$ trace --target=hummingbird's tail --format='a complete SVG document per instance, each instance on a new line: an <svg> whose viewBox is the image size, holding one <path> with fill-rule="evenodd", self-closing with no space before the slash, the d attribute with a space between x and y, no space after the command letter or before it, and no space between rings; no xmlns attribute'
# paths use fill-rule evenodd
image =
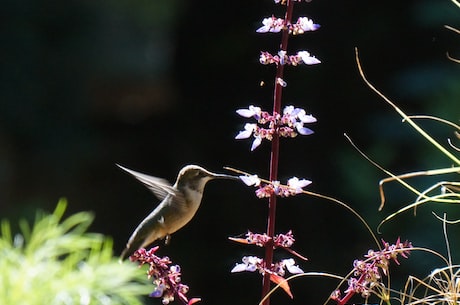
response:
<svg viewBox="0 0 460 305"><path fill-rule="evenodd" d="M122 261L129 257L130 256L137 250L143 247L143 240L139 239L140 240L135 240L131 241L127 244L125 248L122 252L120 256L120 261Z"/></svg>
<svg viewBox="0 0 460 305"><path fill-rule="evenodd" d="M146 247L155 241L167 237L162 231L158 229L152 228L151 223L159 223L157 219L149 217L138 226L129 239L124 250L122 252L120 256L120 260L123 260L132 255L138 249Z"/></svg>
<svg viewBox="0 0 460 305"><path fill-rule="evenodd" d="M133 251L130 250L130 248L126 247L122 252L119 259L121 261L123 261L132 254L135 250Z"/></svg>
<svg viewBox="0 0 460 305"><path fill-rule="evenodd" d="M135 251L145 246L146 243L144 238L141 236L136 235L138 234L133 234L135 238L131 237L126 245L125 249L121 253L120 257L120 261L122 261L133 254Z"/></svg>

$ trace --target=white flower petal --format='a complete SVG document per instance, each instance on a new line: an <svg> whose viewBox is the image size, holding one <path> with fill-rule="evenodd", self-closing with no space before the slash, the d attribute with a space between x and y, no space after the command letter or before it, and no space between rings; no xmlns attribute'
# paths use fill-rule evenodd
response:
<svg viewBox="0 0 460 305"><path fill-rule="evenodd" d="M312 65L321 63L321 61L316 58L312 56L307 56L309 57L302 57L303 62L308 65Z"/></svg>
<svg viewBox="0 0 460 305"><path fill-rule="evenodd" d="M300 113L299 112L298 117L301 121L301 122L306 123L313 123L317 121L317 119L311 115L306 115L305 112L304 113Z"/></svg>
<svg viewBox="0 0 460 305"><path fill-rule="evenodd" d="M286 87L287 87L287 82L285 81L281 78L277 78L276 81L277 79L277 84L281 85L283 88Z"/></svg>
<svg viewBox="0 0 460 305"><path fill-rule="evenodd" d="M298 194L302 192L303 191L302 188L307 186L312 183L312 181L304 179L299 180L297 177L292 177L294 178L289 179L287 185L291 188L295 189L296 194Z"/></svg>
<svg viewBox="0 0 460 305"><path fill-rule="evenodd" d="M297 23L301 28L304 31L314 31L320 28L320 25L318 24L314 24L312 20L306 17L300 17L297 22Z"/></svg>
<svg viewBox="0 0 460 305"><path fill-rule="evenodd" d="M245 131L240 131L236 137L234 138L237 139L244 139L248 138L252 135L252 131L250 130L243 130Z"/></svg>
<svg viewBox="0 0 460 305"><path fill-rule="evenodd" d="M287 270L292 274L297 274L305 272L299 267L295 265L286 265Z"/></svg>
<svg viewBox="0 0 460 305"><path fill-rule="evenodd" d="M237 139L243 139L248 138L252 135L253 131L257 128L257 124L246 123L244 127L245 130L244 131L240 131L238 135L234 138Z"/></svg>
<svg viewBox="0 0 460 305"><path fill-rule="evenodd" d="M294 110L295 109L294 106L290 105L288 106L286 106L283 110L283 114L291 114Z"/></svg>
<svg viewBox="0 0 460 305"><path fill-rule="evenodd" d="M246 271L247 267L247 265L243 263L239 264L236 264L234 268L231 271L231 273L241 272Z"/></svg>
<svg viewBox="0 0 460 305"><path fill-rule="evenodd" d="M299 180L297 177L293 177L289 179L287 183L289 187L293 187L294 185L298 184Z"/></svg>
<svg viewBox="0 0 460 305"><path fill-rule="evenodd" d="M253 116L254 115L253 111L252 111L248 109L239 109L235 111L237 112L236 113L243 117L244 117L248 118Z"/></svg>
<svg viewBox="0 0 460 305"><path fill-rule="evenodd" d="M311 181L306 179L302 179L300 180L299 180L297 185L302 188L307 186L311 184L313 182Z"/></svg>
<svg viewBox="0 0 460 305"><path fill-rule="evenodd" d="M311 54L307 51L298 51L297 56L301 57L302 58L311 56L309 55Z"/></svg>
<svg viewBox="0 0 460 305"><path fill-rule="evenodd" d="M262 138L260 137L256 137L252 144L251 149L251 151L253 151L261 144L262 140Z"/></svg>
<svg viewBox="0 0 460 305"><path fill-rule="evenodd" d="M253 185L255 186L259 186L261 182L257 175L253 175L249 176L239 176L240 180L248 186L252 186Z"/></svg>
<svg viewBox="0 0 460 305"><path fill-rule="evenodd" d="M298 267L295 263L294 259L290 258L291 259L286 259L282 260L282 263L287 269L291 274L303 273L304 271Z"/></svg>
<svg viewBox="0 0 460 305"><path fill-rule="evenodd" d="M297 123L296 122L295 127L299 134L304 135L309 135L314 133L313 130L309 129L310 128L303 127L303 123Z"/></svg>
<svg viewBox="0 0 460 305"><path fill-rule="evenodd" d="M257 29L256 32L259 33L266 33L270 31L270 26L268 25L264 25L266 26L263 26Z"/></svg>
<svg viewBox="0 0 460 305"><path fill-rule="evenodd" d="M239 109L235 111L241 116L248 118L256 115L260 115L261 111L261 109L260 107L256 107L252 105L250 105L248 109Z"/></svg>

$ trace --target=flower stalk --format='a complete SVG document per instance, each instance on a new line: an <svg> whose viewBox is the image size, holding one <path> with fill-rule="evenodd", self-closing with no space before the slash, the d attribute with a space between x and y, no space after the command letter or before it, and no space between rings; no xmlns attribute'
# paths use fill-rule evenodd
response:
<svg viewBox="0 0 460 305"><path fill-rule="evenodd" d="M268 208L267 233L271 240L265 245L265 265L266 267L271 265L273 260L274 247L273 246L273 238L275 234L275 226L276 212L277 196L273 194L269 197ZM281 104L283 87L278 80L284 78L284 65L278 63L276 71L276 76L274 82L273 113L281 113ZM276 132L272 141L270 161L270 172L269 176L271 181L275 181L278 180L279 148L279 136ZM262 288L262 299L270 292L270 274L265 273L263 277ZM285 18L285 24L290 24L292 17L294 5L294 1L290 0L287 0L287 8ZM287 52L287 49L289 37L289 31L286 27L282 32L281 45L281 51ZM270 305L270 298L266 298L263 305Z"/></svg>
<svg viewBox="0 0 460 305"><path fill-rule="evenodd" d="M285 259L279 262L273 262L274 248L283 248L300 259L307 259L289 248L295 240L290 230L288 235L275 234L277 196L286 197L302 193L302 188L308 186L312 181L295 177L289 179L287 185L282 185L278 179L280 144L280 137L293 138L299 135L310 135L314 132L303 125L316 122L316 118L308 114L304 109L286 105L282 111L282 93L287 84L284 78L284 66L312 65L319 64L319 60L306 51L299 51L294 54L287 54L289 35L299 35L309 31L314 31L320 27L307 17L299 17L296 22L292 23L295 2L301 0L275 0L275 2L286 6L286 12L284 18L278 18L274 16L264 18L262 22L263 26L255 31L259 33L281 33L281 43L278 52L274 55L265 51L261 52L259 62L264 65L275 64L276 70L274 79L273 106L271 113L264 111L259 107L251 105L246 109L239 109L235 112L242 117L255 119L257 123L246 123L243 130L238 133L235 139L244 139L254 136L250 151L254 151L264 140L271 141L271 145L269 169L269 181L259 179L256 175L248 175L239 177L247 186L254 186L258 188L255 193L258 198L268 198L268 212L266 232L262 234L248 233L247 239L235 238L229 238L233 241L261 246L265 249L264 259L253 256L243 258L243 263L237 264L231 272L256 271L263 275L262 286L262 293L263 305L269 305L269 295L272 283L279 285L291 298L293 297L288 284L284 277L284 267L291 273L303 272L296 266L293 259ZM279 244L280 237L290 241L288 246Z"/></svg>

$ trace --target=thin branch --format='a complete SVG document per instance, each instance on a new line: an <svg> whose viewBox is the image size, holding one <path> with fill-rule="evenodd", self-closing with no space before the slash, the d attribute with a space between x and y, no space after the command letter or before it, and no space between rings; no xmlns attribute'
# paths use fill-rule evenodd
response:
<svg viewBox="0 0 460 305"><path fill-rule="evenodd" d="M397 111L405 121L406 121L419 133L454 162L458 165L460 165L460 160L453 155L448 151L421 128L409 117L397 106L370 83L367 79L365 75L361 65L357 48L355 48L356 61L357 63L359 72L363 80L368 86L372 90L383 99Z"/></svg>

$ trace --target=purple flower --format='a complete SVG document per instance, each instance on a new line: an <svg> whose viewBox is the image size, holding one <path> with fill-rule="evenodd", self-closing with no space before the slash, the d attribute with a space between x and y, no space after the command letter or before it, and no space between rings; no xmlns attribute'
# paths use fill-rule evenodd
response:
<svg viewBox="0 0 460 305"><path fill-rule="evenodd" d="M198 302L200 298L194 298L190 300L185 296L189 289L187 285L181 283L181 270L179 265L169 265L172 263L168 257L160 257L155 254L159 247L157 246L147 250L143 248L135 251L130 257L131 262L138 262L139 265L148 264L149 268L147 272L148 278L153 278L152 282L155 287L153 291L149 296L156 298L162 298L162 303L166 305L175 300L175 295L184 303L188 305Z"/></svg>

